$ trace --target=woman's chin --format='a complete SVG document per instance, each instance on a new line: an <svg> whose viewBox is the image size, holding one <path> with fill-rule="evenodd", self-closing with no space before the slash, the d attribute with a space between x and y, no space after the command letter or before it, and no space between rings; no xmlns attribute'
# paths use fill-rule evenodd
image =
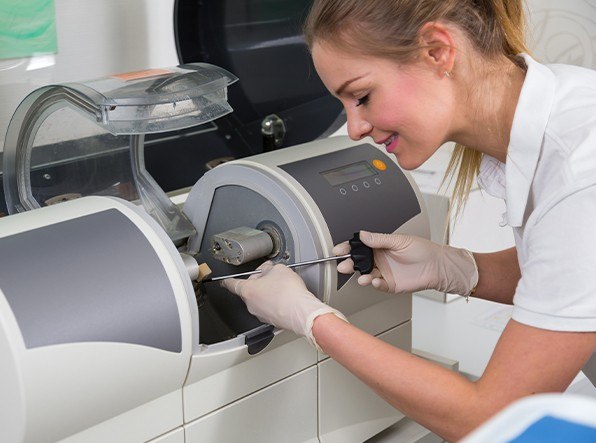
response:
<svg viewBox="0 0 596 443"><path fill-rule="evenodd" d="M396 153L394 153L395 158L396 156L397 162L402 169L410 171L415 169L419 167L422 163L417 159L410 158L406 155L399 155Z"/></svg>

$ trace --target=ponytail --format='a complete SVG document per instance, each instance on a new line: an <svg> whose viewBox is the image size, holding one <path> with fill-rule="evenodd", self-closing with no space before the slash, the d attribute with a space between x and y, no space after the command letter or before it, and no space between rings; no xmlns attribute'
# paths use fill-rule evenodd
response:
<svg viewBox="0 0 596 443"><path fill-rule="evenodd" d="M476 7L480 22L477 31L476 38L472 37L472 41L481 52L488 56L504 55L519 66L520 62L516 57L520 53L529 52L525 42L525 32L526 26L524 10L524 6L521 0L470 0ZM447 168L444 181L447 180L451 181L457 172L457 176L452 193L452 200L455 207L455 216L459 214L465 205L468 196L478 174L483 156L481 152L460 144L456 144Z"/></svg>

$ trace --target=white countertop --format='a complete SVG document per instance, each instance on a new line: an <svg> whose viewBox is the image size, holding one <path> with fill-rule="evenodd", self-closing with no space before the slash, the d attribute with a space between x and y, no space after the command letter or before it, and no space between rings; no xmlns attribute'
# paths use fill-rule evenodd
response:
<svg viewBox="0 0 596 443"><path fill-rule="evenodd" d="M463 297L459 297L448 303L444 303L420 296L413 296L413 348L458 361L460 372L475 378L480 377L488 362L501 333L511 316L512 307L498 304L478 299L472 299L467 303Z"/></svg>

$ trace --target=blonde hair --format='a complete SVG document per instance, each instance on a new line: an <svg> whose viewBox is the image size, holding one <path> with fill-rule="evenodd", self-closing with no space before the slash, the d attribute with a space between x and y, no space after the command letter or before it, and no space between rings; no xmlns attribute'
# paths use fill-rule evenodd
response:
<svg viewBox="0 0 596 443"><path fill-rule="evenodd" d="M505 57L519 64L515 59L518 53L528 52L525 42L525 18L523 0L315 0L304 25L304 34L309 48L318 40L327 42L347 51L359 51L369 55L389 58L404 64L412 61L420 49L419 32L425 23L442 20L452 23L462 30L477 52L490 60ZM479 171L483 153L457 143L448 166L446 176L452 178L458 172L452 195L457 203L457 213L462 208Z"/></svg>

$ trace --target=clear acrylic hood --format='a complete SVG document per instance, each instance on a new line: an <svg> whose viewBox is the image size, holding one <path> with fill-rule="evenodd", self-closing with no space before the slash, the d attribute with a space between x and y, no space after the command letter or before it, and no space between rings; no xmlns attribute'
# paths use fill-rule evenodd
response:
<svg viewBox="0 0 596 443"><path fill-rule="evenodd" d="M176 244L193 233L194 229L180 210L174 205L145 169L144 156L144 134L171 131L204 124L230 113L232 109L227 101L227 86L239 80L234 75L217 66L201 63L193 63L175 67L122 74L79 83L71 83L45 86L28 95L16 110L9 125L4 148L3 167L4 189L9 212L14 214L86 195L112 195L141 204L164 228Z"/></svg>

